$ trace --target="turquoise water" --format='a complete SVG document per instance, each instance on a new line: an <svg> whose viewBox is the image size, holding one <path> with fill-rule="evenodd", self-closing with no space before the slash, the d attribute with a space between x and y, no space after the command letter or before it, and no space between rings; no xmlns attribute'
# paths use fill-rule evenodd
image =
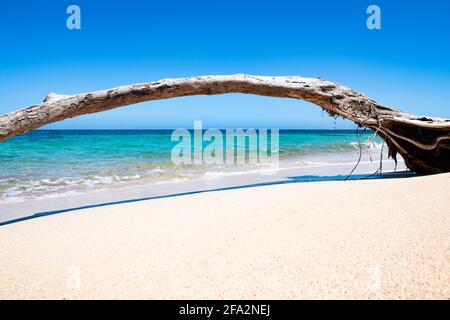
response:
<svg viewBox="0 0 450 320"><path fill-rule="evenodd" d="M206 175L217 176L262 169L257 165L244 164L224 165L218 164L176 165L170 160L173 147L179 142L171 140L172 130L38 130L14 138L0 144L0 201L6 201L58 195L62 193L81 192L105 187L126 185L132 183L153 183L161 181L179 179L188 179ZM359 153L358 142L354 131L325 131L281 130L279 137L279 156L281 168L345 162L356 162ZM378 138L370 147L376 151L382 146ZM368 132L359 137L362 142L366 142L372 133Z"/></svg>

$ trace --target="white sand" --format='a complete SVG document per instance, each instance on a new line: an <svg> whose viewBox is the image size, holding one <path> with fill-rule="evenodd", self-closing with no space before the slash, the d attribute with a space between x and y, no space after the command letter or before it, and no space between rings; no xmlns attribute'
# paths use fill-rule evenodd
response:
<svg viewBox="0 0 450 320"><path fill-rule="evenodd" d="M284 299L296 298L450 298L450 173L436 176L387 180L305 183L278 185L213 192L87 209L30 220L0 227L0 298L176 298Z"/></svg>

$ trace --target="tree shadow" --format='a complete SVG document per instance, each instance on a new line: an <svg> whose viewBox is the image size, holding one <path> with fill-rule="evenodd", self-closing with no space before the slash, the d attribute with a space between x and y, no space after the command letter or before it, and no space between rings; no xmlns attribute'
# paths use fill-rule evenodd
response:
<svg viewBox="0 0 450 320"><path fill-rule="evenodd" d="M176 197L195 194L220 191L250 188L274 185L297 183L324 182L329 181L350 181L364 180L387 179L392 179L405 178L417 176L415 173L404 171L400 172L386 173L376 175L360 174L356 174L349 177L345 175L322 176L316 175L310 175L294 176L288 177L284 180L260 183L250 184L238 186L193 191L157 196L146 197L108 202L96 204L86 205L58 210L49 211L32 214L22 217L2 222L0 222L0 226L2 226L46 216L54 215L73 211L94 208L142 201Z"/></svg>

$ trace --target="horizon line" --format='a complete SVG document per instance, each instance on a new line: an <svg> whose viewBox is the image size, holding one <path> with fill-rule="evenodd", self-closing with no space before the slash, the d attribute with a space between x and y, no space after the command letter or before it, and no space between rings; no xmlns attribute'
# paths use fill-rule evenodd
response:
<svg viewBox="0 0 450 320"><path fill-rule="evenodd" d="M132 130L139 131L146 131L169 130L174 130L181 129L194 130L194 128L184 128L178 127L180 128L135 128L137 129L131 128L120 128L116 129L112 128L103 129L101 128L96 129L92 128L88 129L62 129L58 128L54 129L37 129L27 132L28 133L38 131L134 131ZM357 129L325 129L317 128L313 129L309 128L310 129L292 128L270 128L246 127L224 128L210 127L212 128L202 128L202 130L215 129L221 130L234 129L253 129L257 130L266 129L275 130L273 129L282 130L288 130L295 131L293 130L312 131L354 131ZM366 129L366 131L371 131L370 129Z"/></svg>

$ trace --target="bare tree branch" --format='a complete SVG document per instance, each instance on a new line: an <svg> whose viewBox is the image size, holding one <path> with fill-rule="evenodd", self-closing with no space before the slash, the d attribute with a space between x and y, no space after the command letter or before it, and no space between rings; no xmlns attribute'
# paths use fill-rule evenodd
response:
<svg viewBox="0 0 450 320"><path fill-rule="evenodd" d="M414 116L376 102L360 93L336 83L320 79L289 76L284 77L254 76L238 74L223 76L205 76L189 78L169 79L146 83L129 85L96 92L66 96L50 93L42 103L0 116L0 142L51 123L85 114L94 113L141 102L193 95L210 95L232 93L238 93L287 98L301 99L320 106L332 116L340 116L377 132L386 142L390 150L389 154L395 158L397 153L401 154L407 166L413 171L420 173L437 173L450 171L450 120L446 119Z"/></svg>

